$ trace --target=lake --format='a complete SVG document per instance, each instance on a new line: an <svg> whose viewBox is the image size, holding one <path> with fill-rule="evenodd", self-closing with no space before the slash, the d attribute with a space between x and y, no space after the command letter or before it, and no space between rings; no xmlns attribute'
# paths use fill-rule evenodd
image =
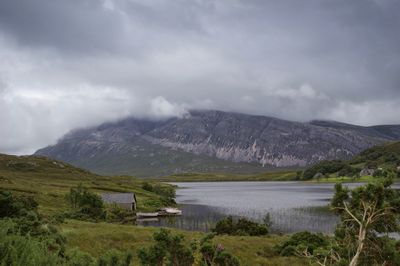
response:
<svg viewBox="0 0 400 266"><path fill-rule="evenodd" d="M178 186L176 200L183 212L182 216L163 219L142 223L145 225L174 227L187 230L208 231L214 226L217 221L229 215L236 217L243 216L260 222L266 214L270 214L272 222L272 233L289 233L307 230L313 232L333 233L338 218L323 207L328 204L334 193L334 184L328 183L279 182L182 182L173 184ZM344 184L352 189L362 184L358 183Z"/></svg>

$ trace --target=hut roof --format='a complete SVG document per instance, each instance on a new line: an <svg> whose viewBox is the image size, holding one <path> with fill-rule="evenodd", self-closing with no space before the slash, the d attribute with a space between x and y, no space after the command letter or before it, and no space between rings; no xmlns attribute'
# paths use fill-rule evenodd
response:
<svg viewBox="0 0 400 266"><path fill-rule="evenodd" d="M101 194L101 196L102 200L108 203L131 203L136 202L136 198L134 193L103 193L105 194Z"/></svg>

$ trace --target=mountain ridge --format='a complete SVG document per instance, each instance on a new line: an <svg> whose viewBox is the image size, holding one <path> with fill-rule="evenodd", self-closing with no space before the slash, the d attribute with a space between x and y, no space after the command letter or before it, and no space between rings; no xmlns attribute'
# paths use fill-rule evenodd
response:
<svg viewBox="0 0 400 266"><path fill-rule="evenodd" d="M43 155L71 163L99 173L116 174L138 174L145 176L147 171L152 175L165 175L193 171L197 172L226 171L250 171L255 172L278 167L303 167L323 160L336 159L347 159L367 148L389 141L400 139L400 125L389 125L364 127L332 121L316 120L308 122L298 122L285 120L273 117L226 112L214 110L191 110L188 115L178 118L171 118L163 120L138 119L132 117L113 122L104 123L96 127L72 131L59 140L57 144L39 150L34 154ZM142 164L148 170L141 171Z"/></svg>

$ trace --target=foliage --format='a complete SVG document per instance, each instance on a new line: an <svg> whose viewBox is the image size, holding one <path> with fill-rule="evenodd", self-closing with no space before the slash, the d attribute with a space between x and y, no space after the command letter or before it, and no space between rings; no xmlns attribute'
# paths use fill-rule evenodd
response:
<svg viewBox="0 0 400 266"><path fill-rule="evenodd" d="M111 250L97 260L90 255L77 249L66 251L66 240L64 236L60 234L58 228L44 219L37 212L37 203L32 197L20 196L14 196L13 193L6 191L0 191L0 207L2 215L0 221L0 265L23 265L34 266L39 265L48 266L57 265L80 266L94 265L103 266L129 266L133 256L129 253Z"/></svg>
<svg viewBox="0 0 400 266"><path fill-rule="evenodd" d="M391 264L395 258L378 256L384 251L388 251L387 248L390 247L390 243L382 238L378 233L384 233L395 232L399 230L400 200L400 192L391 188L392 183L391 179L386 179L350 190L337 183L335 187L335 194L332 200L331 204L336 212L341 217L341 221L335 233L337 243L341 250L342 256L350 262L350 265L357 265L358 262L368 258L372 258L380 264Z"/></svg>
<svg viewBox="0 0 400 266"><path fill-rule="evenodd" d="M175 188L171 186L167 186L162 184L157 183L153 185L148 182L144 182L142 185L142 188L147 191L153 192L163 197L166 204L176 204L175 201Z"/></svg>
<svg viewBox="0 0 400 266"><path fill-rule="evenodd" d="M346 163L340 160L333 160L331 161L323 161L315 165L310 167L304 171L303 176L303 180L309 180L313 178L317 173L320 173L324 175L341 171L343 168L348 167Z"/></svg>
<svg viewBox="0 0 400 266"><path fill-rule="evenodd" d="M156 265L164 265L179 266L192 265L194 262L194 257L192 249L184 245L184 236L179 234L177 235L173 235L170 230L162 229L154 234L153 237L156 243L152 246L148 248L143 248L139 250L138 255L141 265L151 266Z"/></svg>
<svg viewBox="0 0 400 266"><path fill-rule="evenodd" d="M156 242L154 245L147 248L141 248L138 253L139 260L141 265L146 265L150 266L161 265L179 266L192 265L195 263L195 257L197 250L201 258L200 265L207 266L236 266L240 265L238 258L227 252L221 244L213 244L212 240L216 234L209 234L201 239L199 250L197 243L192 241L189 245L185 245L185 241L183 235L173 235L170 230L162 229L159 231L154 233L153 238Z"/></svg>
<svg viewBox="0 0 400 266"><path fill-rule="evenodd" d="M22 235L16 232L16 225L10 220L0 220L0 265L9 265L13 266L15 265L34 266L41 265L46 266L59 265L60 259L57 253L53 252L49 252L48 246L43 242L36 238L31 237L28 235Z"/></svg>
<svg viewBox="0 0 400 266"><path fill-rule="evenodd" d="M98 259L98 266L129 266L131 263L133 257L131 253L130 252L126 252L120 251L113 249L111 249Z"/></svg>
<svg viewBox="0 0 400 266"><path fill-rule="evenodd" d="M358 175L362 169L358 167L353 167L349 165L345 165L342 169L338 171L338 176L341 177L346 176L353 177L358 176Z"/></svg>
<svg viewBox="0 0 400 266"><path fill-rule="evenodd" d="M329 246L330 243L328 238L319 233L317 234L311 233L306 231L304 232L299 232L292 235L287 241L280 245L276 246L277 250L281 256L291 256L295 255L304 250L306 250L312 254L319 248L323 248Z"/></svg>
<svg viewBox="0 0 400 266"><path fill-rule="evenodd" d="M368 164L374 169L378 167L378 165L396 165L400 160L400 142L393 142L387 144L376 146L363 151L352 159L349 162L353 164L364 163Z"/></svg>
<svg viewBox="0 0 400 266"><path fill-rule="evenodd" d="M125 223L132 222L134 219L134 212L130 210L128 210L124 208L119 207L117 204L113 204L107 207L107 211L106 218L108 222L118 222Z"/></svg>
<svg viewBox="0 0 400 266"><path fill-rule="evenodd" d="M100 196L92 192L88 191L88 189L80 184L80 185L75 188L71 188L69 193L65 196L73 209L74 207L76 215L72 217L83 219L90 218L98 220L106 218L106 214L104 204Z"/></svg>
<svg viewBox="0 0 400 266"><path fill-rule="evenodd" d="M259 224L255 222L249 220L245 218L239 218L236 222L232 216L228 216L228 217L217 222L215 226L212 231L219 235L223 234L234 235L247 235L251 236L268 235L269 229L266 224Z"/></svg>
<svg viewBox="0 0 400 266"><path fill-rule="evenodd" d="M221 244L216 245L212 243L212 239L214 238L215 234L207 234L200 242L200 251L202 259L201 261L201 265L208 266L236 266L240 265L239 259L228 252L225 249Z"/></svg>
<svg viewBox="0 0 400 266"><path fill-rule="evenodd" d="M142 185L142 187L144 190L152 192L153 190L153 186L148 182L144 182Z"/></svg>
<svg viewBox="0 0 400 266"><path fill-rule="evenodd" d="M18 197L12 194L11 192L7 191L0 191L0 218L9 217L17 217L29 211L36 211L38 205L36 201L30 196L18 196Z"/></svg>
<svg viewBox="0 0 400 266"><path fill-rule="evenodd" d="M66 252L66 259L67 263L65 263L69 266L93 266L96 264L96 260L88 253L82 251L78 248L74 248L69 250Z"/></svg>

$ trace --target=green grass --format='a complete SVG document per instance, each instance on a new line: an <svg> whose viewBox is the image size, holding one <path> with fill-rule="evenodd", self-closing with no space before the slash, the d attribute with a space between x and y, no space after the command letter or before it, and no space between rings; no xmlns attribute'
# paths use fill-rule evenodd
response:
<svg viewBox="0 0 400 266"><path fill-rule="evenodd" d="M325 177L318 179L314 179L304 182L315 183L341 183L339 182L348 183L366 182L370 182L377 179L371 176L364 176L357 178L348 177L346 176L342 177L338 177L333 175L334 176Z"/></svg>
<svg viewBox="0 0 400 266"><path fill-rule="evenodd" d="M194 182L227 181L290 181L295 180L296 176L296 171L290 170L281 170L279 171L274 171L262 173L254 174L244 174L240 175L236 174L214 173L193 173L177 174L165 177L158 178L154 180L169 182Z"/></svg>
<svg viewBox="0 0 400 266"><path fill-rule="evenodd" d="M379 178L371 176L364 176L356 178L348 177L346 176L342 177L338 177L333 174L328 177L321 178L317 180L318 179L314 179L306 181L304 182L311 183L360 183L358 182L365 183L372 182L378 180L379 180ZM400 179L397 178L393 180L396 182L400 181Z"/></svg>
<svg viewBox="0 0 400 266"><path fill-rule="evenodd" d="M62 232L67 238L69 247L77 247L95 256L97 256L112 248L132 251L134 255L134 265L137 265L137 259L136 255L139 248L143 247L147 247L153 243L152 235L158 228L124 225L120 225L105 223L94 223L72 220L68 220L62 227ZM308 260L294 257L281 257L276 254L273 247L277 244L281 243L287 239L287 236L275 236L256 237L240 236L217 236L213 242L222 244L226 249L238 257L243 265L264 265L279 266L290 265L294 266L301 265L310 265ZM192 240L200 240L204 235L204 233L183 231L171 229L174 233L180 233L184 235L188 244Z"/></svg>
<svg viewBox="0 0 400 266"><path fill-rule="evenodd" d="M135 192L138 202L138 210L143 211L151 211L163 206L162 197L154 193L142 189L143 180L128 176L116 176L112 177L104 176L100 176L64 163L42 157L32 156L22 156L20 157L0 154L0 188L4 190L8 190L18 194L22 193L32 195L39 202L39 212L44 215L51 215L68 210L70 209L65 199L65 195L71 188L82 184L90 190L97 193L108 192L112 191L119 192Z"/></svg>

